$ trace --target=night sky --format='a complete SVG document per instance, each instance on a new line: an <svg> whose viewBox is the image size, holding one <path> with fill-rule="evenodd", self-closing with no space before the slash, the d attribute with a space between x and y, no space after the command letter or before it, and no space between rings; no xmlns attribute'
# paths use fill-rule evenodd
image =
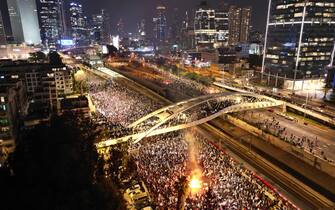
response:
<svg viewBox="0 0 335 210"><path fill-rule="evenodd" d="M163 2L167 6L169 11L169 15L171 15L171 10L178 7L180 15L184 15L186 10L194 8L200 3L200 0L161 0L163 1L155 0L81 0L84 6L84 8L89 14L96 13L102 8L104 8L108 10L113 20L114 24L121 18L124 19L125 29L131 32L135 31L137 22L144 17L147 21L147 22L152 20L152 18L155 13L155 7L160 3L158 2ZM253 9L252 24L257 30L263 31L265 30L267 7L267 0L224 0L224 2L241 6L252 6ZM218 5L221 0L208 0L209 4L214 8Z"/></svg>

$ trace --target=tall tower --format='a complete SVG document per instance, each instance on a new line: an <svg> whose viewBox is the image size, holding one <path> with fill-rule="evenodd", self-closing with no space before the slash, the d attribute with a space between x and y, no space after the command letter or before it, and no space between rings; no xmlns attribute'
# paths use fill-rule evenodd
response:
<svg viewBox="0 0 335 210"><path fill-rule="evenodd" d="M86 27L85 29L86 24L86 20L84 15L83 14L83 9L81 4L76 3L72 2L70 5L69 10L70 22L72 37L76 45L83 45L87 44L86 42L87 34Z"/></svg>
<svg viewBox="0 0 335 210"><path fill-rule="evenodd" d="M181 30L182 23L181 19L179 15L179 10L178 8L174 8L173 10L172 19L170 26L170 34L169 40L170 38L171 43L177 44L179 42Z"/></svg>
<svg viewBox="0 0 335 210"><path fill-rule="evenodd" d="M166 11L166 7L161 5L156 7L157 16L154 19L153 17L154 29L154 36L156 41L159 42L165 42L167 39L168 32L167 24Z"/></svg>
<svg viewBox="0 0 335 210"><path fill-rule="evenodd" d="M221 4L219 9L215 11L215 25L217 32L217 38L216 47L221 47L226 46L228 45L229 33L229 6L226 4Z"/></svg>
<svg viewBox="0 0 335 210"><path fill-rule="evenodd" d="M11 26L13 33L14 38L17 43L21 43L24 42L28 44L40 44L41 40L39 30L38 18L37 14L36 1L34 0L7 0L9 13L10 17Z"/></svg>
<svg viewBox="0 0 335 210"><path fill-rule="evenodd" d="M117 26L117 32L120 38L123 39L121 38L126 38L127 36L127 35L124 29L124 23L122 18L118 21Z"/></svg>
<svg viewBox="0 0 335 210"><path fill-rule="evenodd" d="M239 42L248 42L249 40L250 31L251 25L251 15L252 11L251 7L244 7L246 8L242 8L241 13L241 22L240 35Z"/></svg>
<svg viewBox="0 0 335 210"><path fill-rule="evenodd" d="M251 7L241 8L232 5L229 9L229 44L231 45L235 45L238 43L243 42L247 42L249 38L250 31L251 15Z"/></svg>
<svg viewBox="0 0 335 210"><path fill-rule="evenodd" d="M335 39L335 4L334 0L325 0L317 2L301 0L291 1L273 0L269 2L269 9L265 47L263 71L277 73L281 75L285 75L289 78L296 79L302 78L307 75L312 76L316 76L323 75L324 68L331 62Z"/></svg>
<svg viewBox="0 0 335 210"><path fill-rule="evenodd" d="M194 25L195 41L197 46L201 48L213 48L216 41L216 34L217 34L215 22L215 10L210 8L205 0L199 5L199 7L195 13Z"/></svg>
<svg viewBox="0 0 335 210"><path fill-rule="evenodd" d="M101 33L102 37L101 38L103 43L109 43L111 42L112 28L111 18L109 14L103 9L102 8L101 13L103 19Z"/></svg>
<svg viewBox="0 0 335 210"><path fill-rule="evenodd" d="M62 32L62 24L61 19L62 21L61 12L61 1L59 0L38 0L38 5L37 3L38 9L38 15L39 19L40 31L42 42L46 47L51 48L55 48L59 39L61 38Z"/></svg>
<svg viewBox="0 0 335 210"><path fill-rule="evenodd" d="M146 39L146 23L145 19L142 19L138 24L138 31L139 39L143 41Z"/></svg>
<svg viewBox="0 0 335 210"><path fill-rule="evenodd" d="M92 32L92 38L94 42L101 43L106 43L106 44L111 42L111 23L109 14L103 9L102 9L100 14L96 14L92 15L92 29L91 34Z"/></svg>
<svg viewBox="0 0 335 210"><path fill-rule="evenodd" d="M2 45L6 44L6 37L4 25L2 17L2 14L0 10L0 45Z"/></svg>

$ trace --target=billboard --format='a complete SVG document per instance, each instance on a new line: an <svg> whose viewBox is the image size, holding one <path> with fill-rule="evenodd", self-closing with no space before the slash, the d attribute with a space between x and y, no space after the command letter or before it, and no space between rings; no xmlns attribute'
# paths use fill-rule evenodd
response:
<svg viewBox="0 0 335 210"><path fill-rule="evenodd" d="M112 44L118 51L119 49L119 44L120 40L119 36L113 36L112 39Z"/></svg>
<svg viewBox="0 0 335 210"><path fill-rule="evenodd" d="M109 52L108 47L105 45L103 45L102 48L102 53L104 54L108 54Z"/></svg>
<svg viewBox="0 0 335 210"><path fill-rule="evenodd" d="M64 39L60 40L61 47L62 46L73 46L74 44L73 40L69 39Z"/></svg>

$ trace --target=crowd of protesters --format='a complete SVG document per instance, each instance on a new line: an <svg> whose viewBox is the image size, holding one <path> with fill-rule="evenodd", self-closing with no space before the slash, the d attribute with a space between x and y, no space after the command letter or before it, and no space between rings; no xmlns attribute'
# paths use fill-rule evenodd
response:
<svg viewBox="0 0 335 210"><path fill-rule="evenodd" d="M194 195L188 193L185 209L296 209L293 205L267 186L251 171L247 169L211 144L204 138L196 134L193 135L177 133L171 133L155 137L151 137L144 140L131 148L131 153L135 159L139 174L146 184L158 209L176 209L180 191L178 187L181 177L186 177L190 178L193 170L198 169L201 171L202 189ZM196 163L191 163L194 155ZM192 148L194 144L196 148Z"/></svg>

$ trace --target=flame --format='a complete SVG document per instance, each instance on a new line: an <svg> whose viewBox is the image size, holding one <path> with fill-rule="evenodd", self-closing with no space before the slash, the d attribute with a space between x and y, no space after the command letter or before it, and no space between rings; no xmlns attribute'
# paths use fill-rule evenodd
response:
<svg viewBox="0 0 335 210"><path fill-rule="evenodd" d="M201 171L199 169L195 169L197 170L194 170L191 176L190 180L189 185L191 192L191 194L197 194L202 188Z"/></svg>
<svg viewBox="0 0 335 210"><path fill-rule="evenodd" d="M190 184L191 189L200 189L201 188L201 184L202 184L200 180L201 179L196 178L198 177L193 177L191 180L189 186Z"/></svg>

